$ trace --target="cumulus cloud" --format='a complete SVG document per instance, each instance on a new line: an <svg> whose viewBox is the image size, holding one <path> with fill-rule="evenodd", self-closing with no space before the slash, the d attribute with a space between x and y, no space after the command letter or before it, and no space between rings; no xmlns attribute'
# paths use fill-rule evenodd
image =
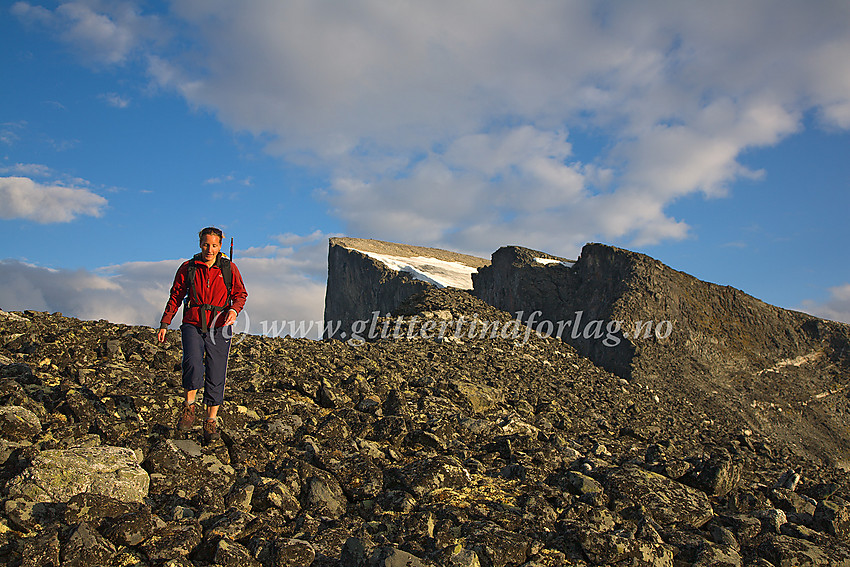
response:
<svg viewBox="0 0 850 567"><path fill-rule="evenodd" d="M348 3L258 1L238 3L187 0L174 4L167 15L144 14L130 4L87 1L62 4L53 11L20 2L12 8L19 17L57 27L71 44L99 48L108 62L121 62L134 50L143 52L150 76L162 87L181 93L192 105L209 108L227 125L267 139L268 151L287 160L323 167L331 182L317 193L346 224L347 232L467 249L491 248L515 233L527 244L559 251L591 238L631 240L638 245L688 236L687 219L672 218L665 209L682 196L723 197L734 180L761 175L738 163L743 150L774 144L800 129L803 114L814 111L826 127L850 128L850 40L846 27L850 4L823 2L816 11L803 3L723 2L681 4L514 1L397 3L367 1ZM603 139L601 150L581 162L571 149L584 132ZM187 43L165 41L177 26L192 37L193 52L184 52Z"/></svg>
<svg viewBox="0 0 850 567"><path fill-rule="evenodd" d="M40 6L34 6L27 2L17 2L12 5L11 12L23 21L41 25L58 34L59 39L70 45L87 60L94 63L108 65L124 63L134 49L138 48L143 41L152 38L152 33L156 26L157 18L141 16L136 6L131 2L105 2L98 0L84 0L76 2L63 2L53 11Z"/></svg>
<svg viewBox="0 0 850 567"><path fill-rule="evenodd" d="M157 327L176 271L182 260L166 260L154 262L131 262L90 270L51 269L13 260L1 260L0 265L0 308L7 311L27 309L54 312L87 320L104 319L119 323ZM324 303L327 246L326 239L306 238L296 246L285 248L273 247L255 251L238 251L237 263L249 294L244 313L239 318L238 331L253 334L272 333L299 336L298 330L303 329L310 338L321 338L320 327ZM180 313L171 327L179 325ZM324 265L324 273L316 267Z"/></svg>
<svg viewBox="0 0 850 567"><path fill-rule="evenodd" d="M44 185L25 177L0 177L0 199L5 205L0 211L0 218L5 219L20 218L42 223L69 222L82 215L99 217L107 204L106 199L86 189L68 187L57 185Z"/></svg>
<svg viewBox="0 0 850 567"><path fill-rule="evenodd" d="M524 243L558 249L593 237L630 238L640 245L689 235L687 220L671 218L664 209L686 194L722 197L736 179L761 175L740 165L738 158L745 149L771 145L799 130L803 113L814 108L829 125L845 128L850 99L850 60L838 56L847 45L846 6L833 2L813 11L804 5L728 2L671 6L665 3L619 4L531 2L386 4L375 2L346 4L256 2L246 6L187 1L177 7L176 14L194 29L207 47L201 65L190 67L175 59L159 59L153 75L195 104L213 108L225 123L267 137L270 151L293 161L309 157L333 171L331 183L320 194L348 225L349 232L465 248L491 248L508 234L532 234ZM572 157L570 131L592 131L606 137L606 148L588 164Z"/></svg>
<svg viewBox="0 0 850 567"><path fill-rule="evenodd" d="M799 309L806 312L819 317L850 324L850 282L840 286L832 287L828 289L830 296L826 301L820 302L809 300L804 301Z"/></svg>

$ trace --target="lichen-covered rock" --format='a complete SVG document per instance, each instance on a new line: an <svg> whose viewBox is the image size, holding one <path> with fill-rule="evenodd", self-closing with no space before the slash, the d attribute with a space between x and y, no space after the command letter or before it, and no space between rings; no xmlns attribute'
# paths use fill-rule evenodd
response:
<svg viewBox="0 0 850 567"><path fill-rule="evenodd" d="M693 564L694 567L741 567L743 564L743 560L738 550L733 547L727 545L705 544L698 553Z"/></svg>
<svg viewBox="0 0 850 567"><path fill-rule="evenodd" d="M174 559L185 558L200 544L203 532L200 524L196 521L170 523L155 529L152 535L140 546L153 563L158 564Z"/></svg>
<svg viewBox="0 0 850 567"><path fill-rule="evenodd" d="M295 539L279 539L275 541L274 564L277 567L306 567L312 564L316 556L316 553L312 545L306 541Z"/></svg>
<svg viewBox="0 0 850 567"><path fill-rule="evenodd" d="M708 498L704 493L660 475L633 465L612 470L605 480L608 489L619 497L624 498L638 505L644 506L656 521L663 525L677 525L695 528L700 527L713 517L714 512Z"/></svg>
<svg viewBox="0 0 850 567"><path fill-rule="evenodd" d="M776 567L795 567L799 566L826 567L850 567L850 548L843 545L831 545L827 547L818 545L810 541L782 535L778 535L770 538L759 545L758 551L761 556L769 561Z"/></svg>
<svg viewBox="0 0 850 567"><path fill-rule="evenodd" d="M154 521L152 517L150 507L146 506L141 506L136 510L117 517L111 520L108 527L103 531L104 535L115 544L121 546L136 546L144 542L152 535L154 527Z"/></svg>
<svg viewBox="0 0 850 567"><path fill-rule="evenodd" d="M703 491L710 495L722 497L735 488L740 481L742 463L733 459L726 449L716 452L706 459L701 460L684 475L679 480Z"/></svg>
<svg viewBox="0 0 850 567"><path fill-rule="evenodd" d="M467 485L471 479L468 472L456 458L443 456L433 458L426 458L415 461L404 467L399 472L399 479L406 490L418 496L422 496L434 490L441 488L458 488Z"/></svg>
<svg viewBox="0 0 850 567"><path fill-rule="evenodd" d="M86 523L80 523L70 534L62 547L61 557L63 566L76 567L88 567L94 565L108 565L116 550L112 544Z"/></svg>
<svg viewBox="0 0 850 567"><path fill-rule="evenodd" d="M632 539L613 533L602 533L582 530L580 538L581 547L591 562L596 565L611 565L623 562L650 567L673 567L673 554L671 548L667 545L652 543L636 539Z"/></svg>
<svg viewBox="0 0 850 567"><path fill-rule="evenodd" d="M346 496L353 501L361 501L375 498L382 492L384 485L384 477L382 469L376 465L373 459L368 456L357 453L341 459L338 466L333 470Z"/></svg>
<svg viewBox="0 0 850 567"><path fill-rule="evenodd" d="M168 439L158 444L152 449L144 463L145 467L150 471L151 488L157 492L184 490L190 497L209 480L220 489L228 488L232 482L235 471L230 465L224 463L214 454L203 452L198 444L190 440L174 440Z"/></svg>
<svg viewBox="0 0 850 567"><path fill-rule="evenodd" d="M86 492L102 495L129 502L140 502L147 496L150 480L147 472L138 465L135 454L130 448L101 446L97 447L42 451L34 457L30 466L11 481L7 487L10 497L28 499L41 502L66 502L75 495Z"/></svg>
<svg viewBox="0 0 850 567"><path fill-rule="evenodd" d="M102 523L117 518L136 512L146 506L139 502L125 502L108 496L87 492L78 494L70 498L64 507L64 521L68 524L76 524L85 522L99 529Z"/></svg>
<svg viewBox="0 0 850 567"><path fill-rule="evenodd" d="M417 557L409 553L399 549L391 547L378 548L369 558L368 563L368 567L424 567L424 563Z"/></svg>
<svg viewBox="0 0 850 567"><path fill-rule="evenodd" d="M487 385L461 381L451 382L451 386L459 398L467 403L474 414L482 414L494 408L505 399L502 390Z"/></svg>
<svg viewBox="0 0 850 567"><path fill-rule="evenodd" d="M60 553L61 551L58 526L52 526L51 528L43 531L34 537L24 538L19 542L21 564L34 566L39 565L60 565Z"/></svg>
<svg viewBox="0 0 850 567"><path fill-rule="evenodd" d="M475 551L482 564L491 567L503 567L523 564L527 559L531 543L528 538L520 534L503 529L496 525L490 524L469 526L466 537L467 545Z"/></svg>
<svg viewBox="0 0 850 567"><path fill-rule="evenodd" d="M17 406L0 406L0 436L11 441L20 441L29 440L35 437L41 433L42 429L41 423L37 415L25 407Z"/></svg>
<svg viewBox="0 0 850 567"><path fill-rule="evenodd" d="M841 539L850 539L850 504L842 500L822 500L818 504L813 516L813 523L820 529Z"/></svg>
<svg viewBox="0 0 850 567"><path fill-rule="evenodd" d="M254 559L249 550L237 542L222 537L219 541L214 556L214 561L216 565L220 565L226 567L262 567L260 563Z"/></svg>

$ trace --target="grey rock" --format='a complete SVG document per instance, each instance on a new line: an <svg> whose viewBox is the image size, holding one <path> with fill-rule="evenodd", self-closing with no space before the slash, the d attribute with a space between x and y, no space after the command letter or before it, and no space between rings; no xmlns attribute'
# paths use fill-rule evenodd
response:
<svg viewBox="0 0 850 567"><path fill-rule="evenodd" d="M406 490L418 496L422 496L434 490L442 488L459 488L467 485L470 480L470 475L459 461L452 457L441 456L436 458L428 458L415 461L406 466L399 471L400 480Z"/></svg>
<svg viewBox="0 0 850 567"><path fill-rule="evenodd" d="M646 542L641 540L625 538L613 533L603 533L588 531L582 531L579 541L584 552L593 564L600 565L611 565L623 562L629 562L633 564L657 567L673 567L673 555L672 550L668 545Z"/></svg>
<svg viewBox="0 0 850 567"><path fill-rule="evenodd" d="M87 524L81 522L71 533L62 547L61 557L63 566L76 567L89 567L93 565L104 565L109 564L111 558L115 553L115 547Z"/></svg>
<svg viewBox="0 0 850 567"><path fill-rule="evenodd" d="M471 549L460 549L450 554L445 563L451 567L480 567L481 565L476 552Z"/></svg>
<svg viewBox="0 0 850 567"><path fill-rule="evenodd" d="M706 494L665 477L633 465L628 465L614 470L606 478L605 483L609 491L645 507L657 522L663 525L674 524L698 528L712 518L714 513Z"/></svg>
<svg viewBox="0 0 850 567"><path fill-rule="evenodd" d="M722 497L738 485L741 475L742 463L733 460L727 449L713 453L708 459L702 460L678 480L695 487L711 495Z"/></svg>
<svg viewBox="0 0 850 567"><path fill-rule="evenodd" d="M43 502L66 502L75 495L86 492L108 496L122 501L141 502L148 494L150 479L147 472L138 465L135 454L130 448L103 446L99 447L42 451L32 460L32 464L18 476L11 480L7 488L11 497Z"/></svg>
<svg viewBox="0 0 850 567"><path fill-rule="evenodd" d="M591 493L601 493L603 490L602 486L599 482L588 476L576 471L567 471L564 475L564 480L566 484L573 493L580 495Z"/></svg>
<svg viewBox="0 0 850 567"><path fill-rule="evenodd" d="M425 564L417 557L409 553L399 549L390 547L384 547L376 550L369 558L368 563L369 567L424 567Z"/></svg>
<svg viewBox="0 0 850 567"><path fill-rule="evenodd" d="M253 558L249 550L237 542L222 538L218 542L214 556L214 561L216 565L221 565L225 567L262 567L260 563Z"/></svg>
<svg viewBox="0 0 850 567"><path fill-rule="evenodd" d="M822 500L818 504L813 517L813 524L820 530L835 536L841 539L846 539L850 538L850 504L843 501L831 500Z"/></svg>
<svg viewBox="0 0 850 567"><path fill-rule="evenodd" d="M759 545L758 551L760 556L778 567L807 566L816 566L845 567L850 566L850 549L844 546L836 546L822 547L810 541L782 535L778 535L770 538Z"/></svg>
<svg viewBox="0 0 850 567"><path fill-rule="evenodd" d="M200 544L202 537L202 527L195 521L178 522L170 523L160 528L155 529L151 537L140 546L153 563L161 563L171 560L185 558Z"/></svg>
<svg viewBox="0 0 850 567"><path fill-rule="evenodd" d="M251 511L251 504L255 488L253 484L242 484L234 486L225 498L225 506L230 507L234 507L243 511Z"/></svg>
<svg viewBox="0 0 850 567"><path fill-rule="evenodd" d="M706 544L699 552L693 564L696 567L741 567L743 564L743 560L738 550L734 547L726 545Z"/></svg>
<svg viewBox="0 0 850 567"><path fill-rule="evenodd" d="M19 406L0 406L0 435L4 438L11 441L21 441L33 439L41 433L42 427L38 416L27 408Z"/></svg>
<svg viewBox="0 0 850 567"><path fill-rule="evenodd" d="M302 540L292 539L280 539L275 541L275 567L306 567L312 564L316 556L316 553L311 543Z"/></svg>
<svg viewBox="0 0 850 567"><path fill-rule="evenodd" d="M338 517L342 515L346 512L347 504L347 500L340 485L336 478L325 472L317 470L306 482L306 502L309 509L313 510L322 515L327 515L331 517Z"/></svg>
<svg viewBox="0 0 850 567"><path fill-rule="evenodd" d="M285 484L275 479L263 479L258 487L255 488L252 497L252 506L259 511L263 511L272 508L279 510L285 519L289 520L294 519L301 509L301 505L296 497Z"/></svg>
<svg viewBox="0 0 850 567"><path fill-rule="evenodd" d="M756 515L761 521L763 531L777 534L781 533L781 528L787 521L786 515L782 510L775 508L772 508L757 512Z"/></svg>

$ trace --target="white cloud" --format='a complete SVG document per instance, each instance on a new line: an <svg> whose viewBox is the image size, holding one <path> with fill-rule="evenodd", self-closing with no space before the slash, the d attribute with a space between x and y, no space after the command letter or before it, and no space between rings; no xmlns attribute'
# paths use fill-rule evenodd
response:
<svg viewBox="0 0 850 567"><path fill-rule="evenodd" d="M268 141L268 151L290 161L319 166L331 181L318 194L353 235L437 245L483 254L510 240L567 255L589 239L629 240L638 245L688 237L688 220L671 217L668 205L691 194L722 198L737 179L762 176L739 163L744 150L773 145L801 129L806 113L815 113L826 128L850 128L850 3L779 3L764 0L699 3L613 3L486 0L465 2L287 2L260 0L244 3L182 0L160 16L143 15L129 4L88 1L65 4L52 11L18 2L12 10L21 18L60 28L63 38L83 51L102 52L102 62L120 63L136 53L157 85L181 93L193 107L208 108L232 130L248 131ZM179 28L181 41L166 44L170 29ZM208 183L237 181L232 176L208 179Z"/></svg>
<svg viewBox="0 0 850 567"><path fill-rule="evenodd" d="M0 167L0 173L13 174L18 176L37 177L45 177L54 175L54 173L48 166L41 164L36 164L18 163L13 165L4 167Z"/></svg>
<svg viewBox="0 0 850 567"><path fill-rule="evenodd" d="M850 282L839 286L828 288L831 297L822 303L811 300L804 301L799 309L818 317L846 323L850 324Z"/></svg>
<svg viewBox="0 0 850 567"><path fill-rule="evenodd" d="M143 16L133 1L80 0L73 2L60 3L54 11L24 2L15 2L10 11L24 22L41 25L58 34L58 38L72 47L87 61L101 65L124 64L135 51L140 49L148 42L156 42L159 36L166 33L159 18L154 16Z"/></svg>
<svg viewBox="0 0 850 567"><path fill-rule="evenodd" d="M107 203L106 199L88 190L58 185L44 185L25 177L0 177L0 200L5 204L0 211L0 218L5 219L21 218L42 223L69 222L81 215L100 216Z"/></svg>
<svg viewBox="0 0 850 567"><path fill-rule="evenodd" d="M771 145L798 130L803 113L815 108L832 127L847 127L850 114L850 61L846 56L848 7L835 2L819 5L723 2L710 4L501 2L353 3L349 4L257 2L236 5L189 0L176 5L174 13L202 39L204 60L191 66L173 58L159 57L152 72L164 85L179 91L192 103L214 109L226 124L270 138L269 150L291 160L308 157L332 171L332 182L321 194L348 225L349 233L489 250L508 234L527 235L521 241L551 249L590 238L632 238L636 244L688 236L687 220L668 217L664 208L684 195L724 196L735 179L760 176L737 161L745 149ZM608 141L600 154L585 164L573 158L569 131L590 130Z"/></svg>
<svg viewBox="0 0 850 567"><path fill-rule="evenodd" d="M1 142L9 146L13 146L20 139L19 132L28 126L25 121L18 121L16 122L9 122L0 124L0 142Z"/></svg>
<svg viewBox="0 0 850 567"><path fill-rule="evenodd" d="M100 95L100 98L106 102L109 105L116 108L127 108L130 104L130 100L128 97L119 95L119 94L110 92Z"/></svg>
<svg viewBox="0 0 850 567"><path fill-rule="evenodd" d="M203 183L208 184L236 183L246 186L250 186L252 183L252 177L245 177L241 179L237 178L234 174L230 174L225 176L219 177L214 177L206 179Z"/></svg>

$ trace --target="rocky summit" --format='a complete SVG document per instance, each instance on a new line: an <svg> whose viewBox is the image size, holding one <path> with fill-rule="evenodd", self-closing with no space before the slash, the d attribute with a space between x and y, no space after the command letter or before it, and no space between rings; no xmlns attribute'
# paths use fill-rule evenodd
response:
<svg viewBox="0 0 850 567"><path fill-rule="evenodd" d="M628 379L598 365L565 341L533 329L466 290L426 287L344 341L237 335L232 346L225 400L220 411L221 439L204 446L200 426L183 436L176 430L181 403L179 334L169 330L166 345L157 344L154 329L67 318L58 313L0 311L0 564L15 566L411 566L496 567L519 566L850 565L850 480L839 459L816 458L773 429L756 427L732 408L636 371ZM826 349L819 360L832 382L829 395L809 401L845 399L850 374L841 357ZM773 365L770 378L776 400L795 378L805 360Z"/></svg>

